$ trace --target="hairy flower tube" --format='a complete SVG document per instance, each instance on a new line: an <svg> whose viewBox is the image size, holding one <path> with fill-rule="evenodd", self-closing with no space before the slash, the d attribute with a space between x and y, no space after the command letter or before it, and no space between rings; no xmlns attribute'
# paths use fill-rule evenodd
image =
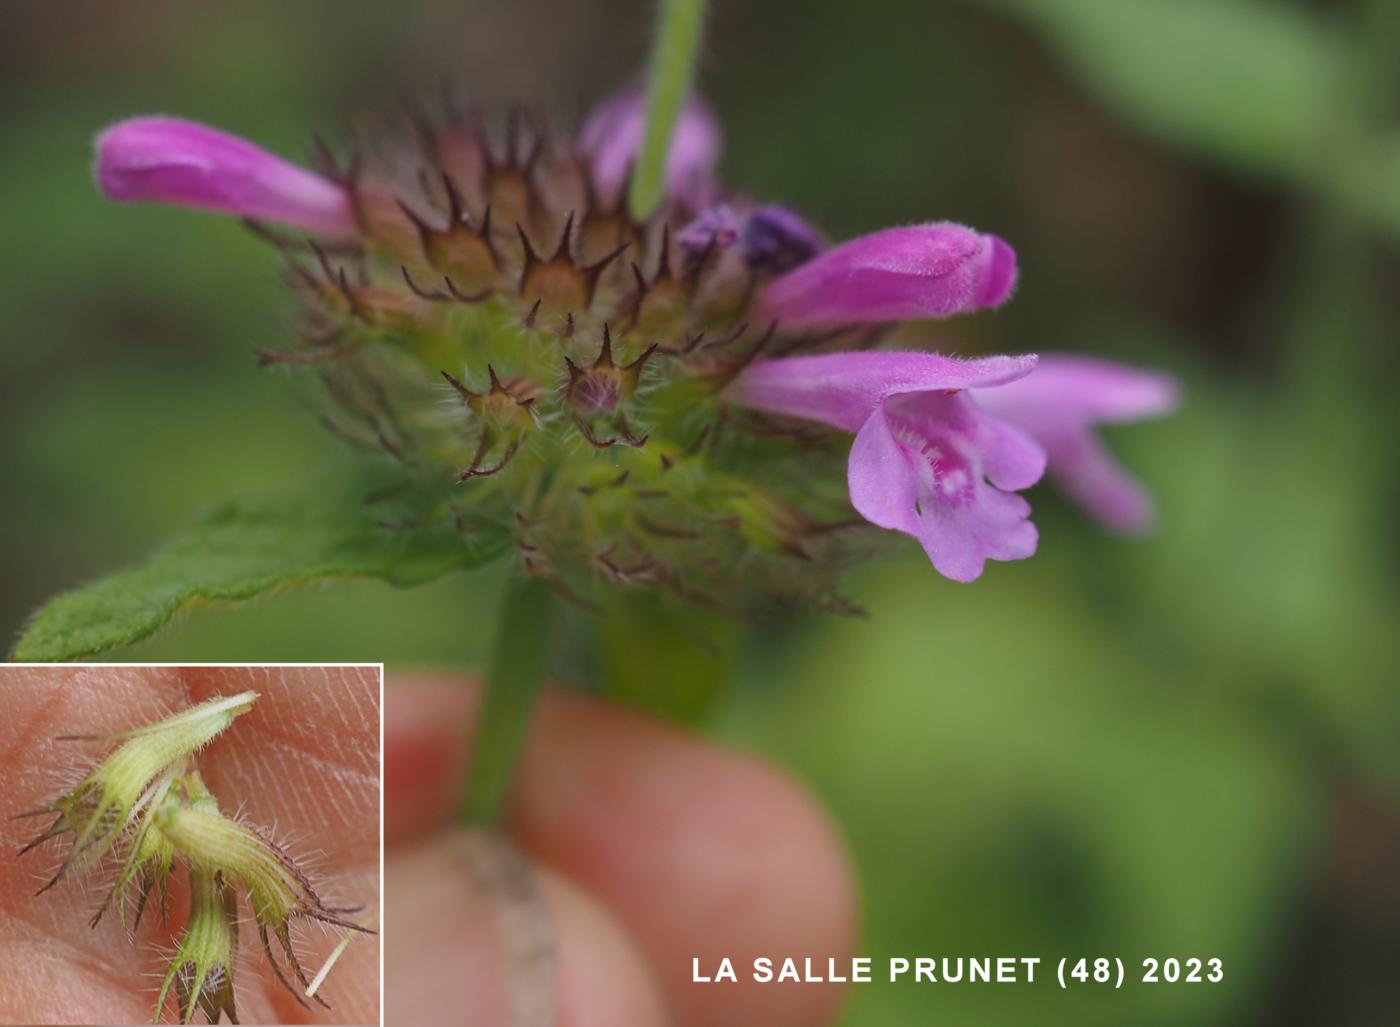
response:
<svg viewBox="0 0 1400 1027"><path fill-rule="evenodd" d="M292 189L280 158L229 157L221 133L178 132L169 143L170 158L200 166L200 205L241 217L278 251L299 306L297 345L259 349L262 365L295 374L316 396L325 426L400 476L408 495L417 483L457 483L383 529L407 532L449 524L467 543L484 531L511 537L520 569L590 609L608 604L619 590L658 591L730 611L766 598L850 611L837 586L841 570L868 552L870 533L850 514L918 537L941 572L962 581L978 577L985 560L1028 557L1037 543L1025 501L1013 494L1039 478L1045 454L1010 415L998 416L955 390L994 391L1018 375L1035 375L1033 358L967 365L928 354L882 352L883 335L900 321L971 313L1005 303L1018 278L1015 253L997 236L944 221L892 228L831 245L795 211L733 193L712 176L721 140L715 119L697 98L684 105L668 156L665 201L640 222L627 210L625 181L640 144L644 114L641 94L631 90L604 101L577 132L554 131L517 111L497 125L450 96L439 110L410 106L399 122L360 134L348 159L338 164L323 147L314 173L337 189L343 205ZM837 415L777 369L841 358L837 378L856 366L861 399L840 399ZM143 118L119 124L98 139L98 182L119 200L134 194L109 188L109 167L123 165L127 136L156 138ZM305 202L276 210L248 182L283 182ZM189 193L148 189L145 197L188 204ZM318 224L323 211L349 209L354 227L335 217ZM842 431L856 433L847 476Z"/></svg>
<svg viewBox="0 0 1400 1027"><path fill-rule="evenodd" d="M214 210L238 209L249 216L267 218L331 236L354 233L353 215L343 190L322 177L280 159L236 137L178 118L149 117L116 124L104 132L97 143L101 159L97 172L102 189L112 199L122 201L155 201Z"/></svg>
<svg viewBox="0 0 1400 1027"><path fill-rule="evenodd" d="M850 323L887 322L926 317L944 317L1002 304L1007 299L1015 283L1017 272L1014 252L1002 239L949 222L888 229L841 244L809 261L763 290L759 314L793 327L830 326Z"/></svg>
<svg viewBox="0 0 1400 1027"><path fill-rule="evenodd" d="M237 1023L233 976L237 944L238 884L243 887L262 936L263 947L279 979L304 1006L305 1002L273 959L265 932L271 926L304 989L308 985L293 952L287 921L294 916L313 918L338 927L374 933L341 917L355 910L326 908L307 875L287 853L254 827L224 817L195 764L198 750L254 704L256 692L209 700L154 724L109 738L126 740L75 788L50 806L27 815L60 812L55 824L21 850L21 855L45 841L71 831L76 836L72 846L55 877L38 892L42 894L74 868L96 869L99 847L125 852L110 891L91 921L94 926L115 903L125 923L125 897L134 883L140 891L134 924L138 924L152 890L160 888L163 917L166 913L166 887L178 861L187 866L190 885L190 911L156 1002L154 1019L158 1022L173 984L183 1022L189 1023L198 1008L214 1023L224 1014Z"/></svg>

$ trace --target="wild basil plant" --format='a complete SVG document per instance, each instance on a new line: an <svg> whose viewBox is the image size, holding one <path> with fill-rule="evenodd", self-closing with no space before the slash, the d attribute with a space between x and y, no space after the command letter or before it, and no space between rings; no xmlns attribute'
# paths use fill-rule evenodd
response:
<svg viewBox="0 0 1400 1027"><path fill-rule="evenodd" d="M1115 531L1141 532L1153 518L1147 494L1098 441L1095 425L1161 415L1177 402L1172 379L1087 357L1025 354L967 359L899 343L901 323L993 311L1011 299L1019 275L1013 247L991 231L930 220L833 242L794 209L732 188L716 177L722 134L717 117L689 86L698 21L676 15L699 4L667 4L649 90L627 89L603 101L576 129L517 111L494 119L452 95L360 133L339 160L322 143L308 169L234 136L178 117L140 117L114 124L97 137L96 183L113 201L175 204L234 215L268 244L297 303L288 339L257 349L263 367L304 385L322 424L365 457L283 500L225 504L142 568L59 599L39 615L16 650L27 657L79 656L143 637L195 601L246 598L279 585L360 576L406 585L501 558L513 575L488 678L486 763L492 762L490 732L544 675L553 610L563 599L605 623L642 596L648 618L682 623L788 603L854 613L842 573L896 533L913 537L940 575L972 583L990 562L1030 558L1039 544L1025 492L1047 474L1094 517ZM500 762L515 748L507 731Z"/></svg>

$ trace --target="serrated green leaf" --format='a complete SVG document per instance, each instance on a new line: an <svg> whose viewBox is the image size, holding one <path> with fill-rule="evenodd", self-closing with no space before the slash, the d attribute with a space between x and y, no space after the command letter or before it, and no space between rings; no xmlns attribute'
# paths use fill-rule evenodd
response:
<svg viewBox="0 0 1400 1027"><path fill-rule="evenodd" d="M397 488L372 501L373 487L360 480L330 483L317 478L290 492L261 499L228 501L218 506L152 556L148 562L58 597L37 613L13 649L13 660L44 661L81 659L145 639L182 612L205 602L247 600L275 589L353 578L377 579L403 588L425 583L450 571L474 568L500 555L509 545L508 529L491 523L462 527L445 506L450 493L439 483Z"/></svg>

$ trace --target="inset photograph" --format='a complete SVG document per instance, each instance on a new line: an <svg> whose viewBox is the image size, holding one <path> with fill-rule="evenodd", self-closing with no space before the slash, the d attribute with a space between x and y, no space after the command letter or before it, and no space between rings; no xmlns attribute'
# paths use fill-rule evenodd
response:
<svg viewBox="0 0 1400 1027"><path fill-rule="evenodd" d="M0 1023L55 1024L155 1023L378 1024L380 1011L381 665L122 666L0 666L0 821L3 825L0 903Z"/></svg>

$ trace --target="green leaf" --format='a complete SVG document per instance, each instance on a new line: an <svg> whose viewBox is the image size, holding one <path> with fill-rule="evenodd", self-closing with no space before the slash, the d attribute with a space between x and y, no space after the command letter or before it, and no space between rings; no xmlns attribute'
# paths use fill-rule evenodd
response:
<svg viewBox="0 0 1400 1027"><path fill-rule="evenodd" d="M1337 124L1350 102L1346 72L1354 42L1341 24L1298 6L1257 0L983 0L1016 17L1037 32L1083 86L1136 129L1199 156L1257 176L1317 189L1346 203L1361 214L1400 235L1400 148L1393 134L1362 133L1350 138L1338 133Z"/></svg>
<svg viewBox="0 0 1400 1027"><path fill-rule="evenodd" d="M508 528L494 524L460 524L449 509L450 485L420 483L377 491L361 477L314 479L289 492L260 499L228 501L214 508L143 564L56 598L38 612L13 649L12 659L28 661L70 660L87 657L147 638L182 612L209 601L244 601L275 589L353 578L377 579L403 588L425 583L448 572L480 566L504 552L510 542Z"/></svg>

